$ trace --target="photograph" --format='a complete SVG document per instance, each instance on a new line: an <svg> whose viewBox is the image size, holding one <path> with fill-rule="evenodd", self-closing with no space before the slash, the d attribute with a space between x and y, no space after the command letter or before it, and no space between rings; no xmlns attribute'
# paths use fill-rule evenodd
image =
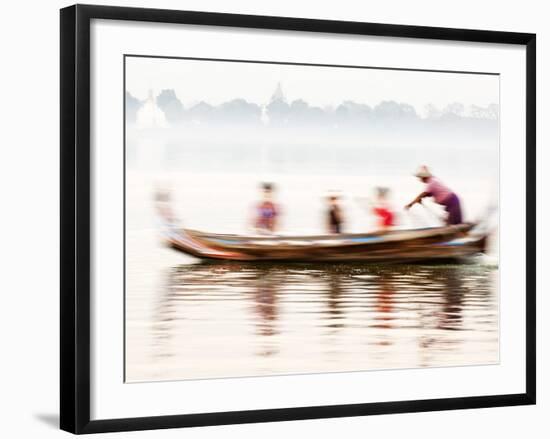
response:
<svg viewBox="0 0 550 439"><path fill-rule="evenodd" d="M124 55L124 259L124 378L126 383L365 371L499 364L499 143L500 77L497 73L426 70L360 65L319 65L269 61L150 56Z"/></svg>

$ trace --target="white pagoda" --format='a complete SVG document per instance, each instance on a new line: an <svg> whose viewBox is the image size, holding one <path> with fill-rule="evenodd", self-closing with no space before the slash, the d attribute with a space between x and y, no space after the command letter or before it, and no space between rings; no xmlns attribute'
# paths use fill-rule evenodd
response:
<svg viewBox="0 0 550 439"><path fill-rule="evenodd" d="M137 127L141 129L156 128L163 128L168 126L164 112L156 104L152 89L150 89L147 100L142 107L138 110L137 115L136 123Z"/></svg>

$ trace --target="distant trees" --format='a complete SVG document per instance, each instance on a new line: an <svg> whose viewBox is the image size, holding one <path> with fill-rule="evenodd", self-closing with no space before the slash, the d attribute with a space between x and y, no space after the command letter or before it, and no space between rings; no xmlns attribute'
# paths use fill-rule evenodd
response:
<svg viewBox="0 0 550 439"><path fill-rule="evenodd" d="M289 113L289 124L295 125L302 126L300 125L320 124L324 123L327 115L325 111L319 107L311 106L305 101L300 99L294 101L290 104Z"/></svg>
<svg viewBox="0 0 550 439"><path fill-rule="evenodd" d="M172 125L190 121L194 123L256 123L260 123L262 110L260 106L239 98L214 106L202 101L192 106L186 110L173 89L165 89L157 96L156 101L157 106L165 113L167 121Z"/></svg>
<svg viewBox="0 0 550 439"><path fill-rule="evenodd" d="M262 111L260 106L256 104L247 102L246 100L238 98L224 103L216 107L215 112L216 121L223 123L235 123L239 124L243 123L258 124L261 122L261 115Z"/></svg>
<svg viewBox="0 0 550 439"><path fill-rule="evenodd" d="M372 114L373 111L371 107L365 104L361 104L348 100L346 100L335 108L333 115L334 123L338 126L354 125L367 123Z"/></svg>
<svg viewBox="0 0 550 439"><path fill-rule="evenodd" d="M347 100L333 107L322 108L311 105L303 99L297 99L288 103L279 84L267 105L261 106L241 98L237 98L215 105L202 101L185 108L173 89L163 89L153 101L164 114L168 123L172 126L182 124L214 124L286 126L290 127L313 126L335 129L341 127L364 130L370 127L398 125L402 127L408 126L421 128L423 123L460 123L467 120L494 121L499 118L499 108L496 103L483 107L472 105L467 108L462 103L456 102L449 104L442 109L430 104L425 107L423 116L420 116L412 105L389 100L380 102L374 107L365 104ZM126 92L125 99L127 120L130 124L136 122L138 110L146 103Z"/></svg>
<svg viewBox="0 0 550 439"><path fill-rule="evenodd" d="M489 119L494 120L498 119L499 115L499 108L497 104L491 104L485 108L474 105L473 104L470 108L471 117L479 119Z"/></svg>
<svg viewBox="0 0 550 439"><path fill-rule="evenodd" d="M430 103L425 106L425 110L426 116L427 119L432 120L438 119L441 115L442 113L436 106Z"/></svg>
<svg viewBox="0 0 550 439"><path fill-rule="evenodd" d="M133 96L126 90L125 97L125 101L126 119L128 123L135 123L137 119L137 112L142 105L144 103Z"/></svg>
<svg viewBox="0 0 550 439"><path fill-rule="evenodd" d="M187 110L187 115L189 120L194 123L198 123L210 121L212 117L214 110L213 106L202 101Z"/></svg>
<svg viewBox="0 0 550 439"><path fill-rule="evenodd" d="M394 101L383 101L375 107L374 106L373 115L375 119L388 120L418 119L416 111L413 106L405 103L398 103Z"/></svg>
<svg viewBox="0 0 550 439"><path fill-rule="evenodd" d="M427 120L436 120L449 121L467 119L473 119L494 121L498 119L499 115L499 108L498 104L490 104L486 107L471 105L467 108L462 103L454 102L440 110L432 104L430 104L425 107L426 117Z"/></svg>
<svg viewBox="0 0 550 439"><path fill-rule="evenodd" d="M170 89L165 89L157 96L156 101L159 108L165 113L166 119L168 123L172 124L179 123L183 121L184 113L184 108L181 102L177 97L174 90Z"/></svg>
<svg viewBox="0 0 550 439"><path fill-rule="evenodd" d="M464 104L455 102L448 105L444 108L443 113L449 115L451 115L457 117L461 117L464 115L465 109Z"/></svg>

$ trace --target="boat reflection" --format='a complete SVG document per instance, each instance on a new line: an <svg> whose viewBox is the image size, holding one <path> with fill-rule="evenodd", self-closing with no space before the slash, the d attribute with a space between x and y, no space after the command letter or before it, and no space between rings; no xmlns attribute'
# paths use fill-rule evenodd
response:
<svg viewBox="0 0 550 439"><path fill-rule="evenodd" d="M498 360L497 343L497 302L493 284L497 269L478 265L381 265L349 264L280 264L227 262L175 266L167 272L164 292L158 301L153 323L155 364L167 362L179 378L246 376L283 373L343 371L401 367L416 367L494 362Z"/></svg>

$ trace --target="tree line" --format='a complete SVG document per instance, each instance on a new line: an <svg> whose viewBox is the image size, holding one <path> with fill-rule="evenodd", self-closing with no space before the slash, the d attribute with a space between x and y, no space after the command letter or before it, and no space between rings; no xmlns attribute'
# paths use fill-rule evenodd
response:
<svg viewBox="0 0 550 439"><path fill-rule="evenodd" d="M412 105L391 100L383 101L374 106L347 100L336 106L322 108L314 106L299 98L288 103L282 96L274 97L265 107L238 97L215 106L203 101L186 107L181 102L173 89L163 89L155 99L155 103L164 114L167 122L172 126L191 124L233 124L306 126L310 125L363 127L371 125L398 123L402 125L413 125L423 122L451 123L468 122L478 125L488 124L493 125L499 116L497 103L483 107L472 105L467 107L460 103L453 103L441 109L430 104L425 107L425 115L421 117ZM127 92L125 101L127 120L130 123L136 122L140 110L146 102L140 100Z"/></svg>

